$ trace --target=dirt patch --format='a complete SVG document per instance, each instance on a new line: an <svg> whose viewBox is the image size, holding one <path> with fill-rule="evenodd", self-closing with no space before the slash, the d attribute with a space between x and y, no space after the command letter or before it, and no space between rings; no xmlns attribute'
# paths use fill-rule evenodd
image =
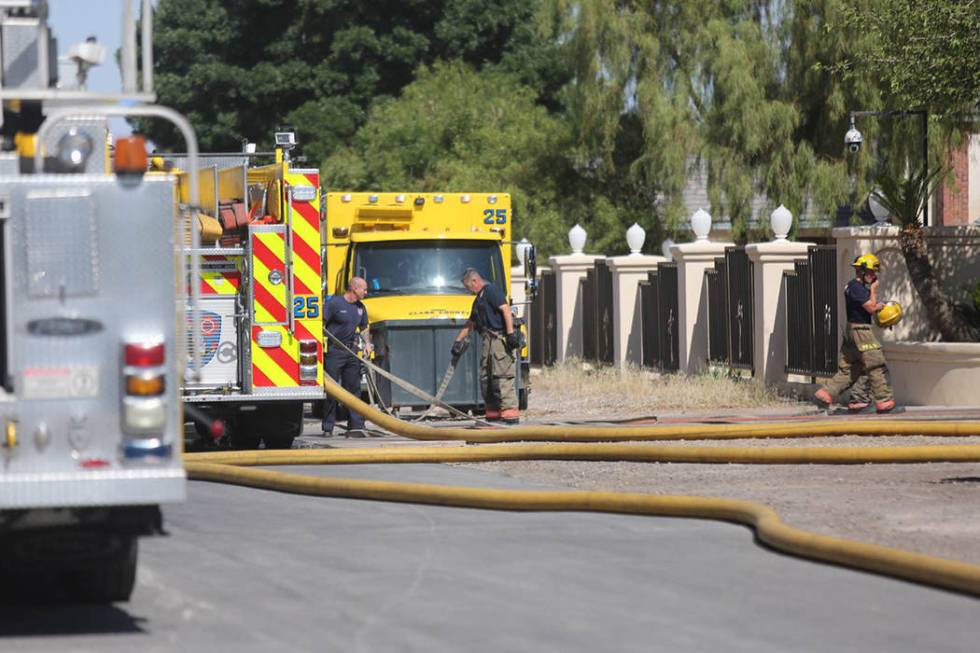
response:
<svg viewBox="0 0 980 653"><path fill-rule="evenodd" d="M574 415L584 418L614 416L620 414L640 415L644 410L677 411L735 408L774 408L798 404L780 397L772 390L750 380L742 380L725 374L708 372L700 375L663 375L629 366L623 369L607 366L590 366L574 359L532 374L530 404L526 414L529 419Z"/></svg>
<svg viewBox="0 0 980 653"><path fill-rule="evenodd" d="M533 461L477 464L471 466L546 485L583 489L728 497L758 501L774 508L786 523L814 532L909 550L980 565L980 464L940 463L893 465L713 465L670 463L630 463ZM725 379L675 377L676 387L665 390L661 379L641 378L634 373L621 379L608 369L595 385L573 377L570 385L535 380L530 418L561 415L562 421L581 419L615 419L663 413L714 414L703 410L705 399L692 397L696 391L716 391L713 408L746 406L745 414L776 411L782 414L813 412L808 406L781 400L753 383L734 383ZM969 444L980 445L980 437L941 438L931 437L849 437L691 442L690 446L800 447L805 446L891 446ZM646 397L644 401L629 399L638 395Z"/></svg>

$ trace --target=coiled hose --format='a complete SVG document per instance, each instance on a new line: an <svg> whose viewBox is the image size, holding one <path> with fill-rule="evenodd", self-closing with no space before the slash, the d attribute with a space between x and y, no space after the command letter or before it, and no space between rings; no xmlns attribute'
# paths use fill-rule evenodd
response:
<svg viewBox="0 0 980 653"><path fill-rule="evenodd" d="M629 440L688 440L855 435L910 435L963 436L980 435L980 422L918 422L909 420L837 421L812 424L775 424L635 427L553 426L527 425L502 429L483 430L440 428L405 422L376 410L328 379L326 392L380 426L405 437L422 440L461 440L484 443L526 441L547 441L564 443L481 447L426 447L323 450L216 452L185 454L185 465L190 478L301 494L500 510L535 511L587 511L712 519L739 523L753 528L759 540L778 550L798 556L895 577L980 597L980 566L887 547L808 532L784 524L772 508L756 502L716 497L668 496L596 491L544 491L504 490L310 476L244 468L257 465L464 462L511 460L579 460L764 464L845 464L948 462L980 462L980 445L895 447L759 448L712 447L701 448L672 445L580 444Z"/></svg>

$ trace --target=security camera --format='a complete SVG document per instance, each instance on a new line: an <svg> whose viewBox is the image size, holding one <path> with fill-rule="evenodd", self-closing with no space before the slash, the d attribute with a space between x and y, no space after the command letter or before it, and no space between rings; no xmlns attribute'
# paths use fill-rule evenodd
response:
<svg viewBox="0 0 980 653"><path fill-rule="evenodd" d="M70 47L67 57L79 65L85 64L88 67L100 65L104 62L105 56L105 48L99 44L94 36L89 36L86 41L77 43Z"/></svg>
<svg viewBox="0 0 980 653"><path fill-rule="evenodd" d="M90 36L83 42L77 43L71 46L67 55L67 59L76 64L76 78L79 89L85 90L88 72L92 67L103 64L105 57L105 48L99 44L94 36Z"/></svg>
<svg viewBox="0 0 980 653"><path fill-rule="evenodd" d="M850 153L854 154L858 153L863 142L863 136L859 130L857 130L852 120L850 129L846 133L844 139L845 145L847 146Z"/></svg>

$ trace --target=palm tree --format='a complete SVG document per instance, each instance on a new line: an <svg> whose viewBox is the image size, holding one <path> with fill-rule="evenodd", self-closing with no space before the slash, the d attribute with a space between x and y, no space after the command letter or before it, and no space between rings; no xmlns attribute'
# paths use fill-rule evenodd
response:
<svg viewBox="0 0 980 653"><path fill-rule="evenodd" d="M924 305L931 324L946 342L980 342L980 330L967 323L955 309L955 304L946 294L938 280L928 254L923 227L919 218L922 209L928 200L932 183L943 175L945 169L938 167L931 170L926 169L900 178L890 173L881 174L877 179L879 187L871 195L888 211L901 228L899 244L908 269L912 284Z"/></svg>

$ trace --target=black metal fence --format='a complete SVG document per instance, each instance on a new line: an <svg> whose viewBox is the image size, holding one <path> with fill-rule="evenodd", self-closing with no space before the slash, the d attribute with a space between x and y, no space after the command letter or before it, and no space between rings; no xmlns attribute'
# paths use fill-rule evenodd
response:
<svg viewBox="0 0 980 653"><path fill-rule="evenodd" d="M612 274L605 260L598 259L580 282L583 319L582 323L583 359L603 363L614 363L614 322L612 280Z"/></svg>
<svg viewBox="0 0 980 653"><path fill-rule="evenodd" d="M579 288L582 308L582 359L592 361L596 361L596 332L595 293L594 270L586 270L586 276L581 279Z"/></svg>
<svg viewBox="0 0 980 653"><path fill-rule="evenodd" d="M728 363L731 368L753 370L753 278L752 263L743 247L728 247L725 251L726 283L728 343Z"/></svg>
<svg viewBox="0 0 980 653"><path fill-rule="evenodd" d="M540 277L538 292L530 307L530 360L533 365L553 365L557 359L557 293L555 272L548 270L543 270Z"/></svg>
<svg viewBox="0 0 980 653"><path fill-rule="evenodd" d="M795 262L794 271L783 273L786 294L787 356L786 372L810 376L829 376L835 374L838 351L838 337L836 251L834 246L815 246L809 248L806 261Z"/></svg>
<svg viewBox="0 0 980 653"><path fill-rule="evenodd" d="M642 349L642 365L665 371L677 371L679 367L679 335L678 320L679 308L677 264L672 262L658 263L657 270L649 272L647 281L640 283L641 303Z"/></svg>
<svg viewBox="0 0 980 653"><path fill-rule="evenodd" d="M705 282L707 297L708 345L708 357L711 362L727 366L729 362L729 350L728 321L729 309L727 287L727 266L725 257L715 258L713 269L705 270Z"/></svg>
<svg viewBox="0 0 980 653"><path fill-rule="evenodd" d="M658 367L661 359L659 337L660 309L658 275L656 271L650 271L647 280L639 282L639 289L641 304L641 362L644 367Z"/></svg>
<svg viewBox="0 0 980 653"><path fill-rule="evenodd" d="M595 276L594 299L595 297L596 360L601 363L611 363L615 362L614 353L614 327L615 323L613 301L613 288L612 273L604 259L597 259L594 264Z"/></svg>

